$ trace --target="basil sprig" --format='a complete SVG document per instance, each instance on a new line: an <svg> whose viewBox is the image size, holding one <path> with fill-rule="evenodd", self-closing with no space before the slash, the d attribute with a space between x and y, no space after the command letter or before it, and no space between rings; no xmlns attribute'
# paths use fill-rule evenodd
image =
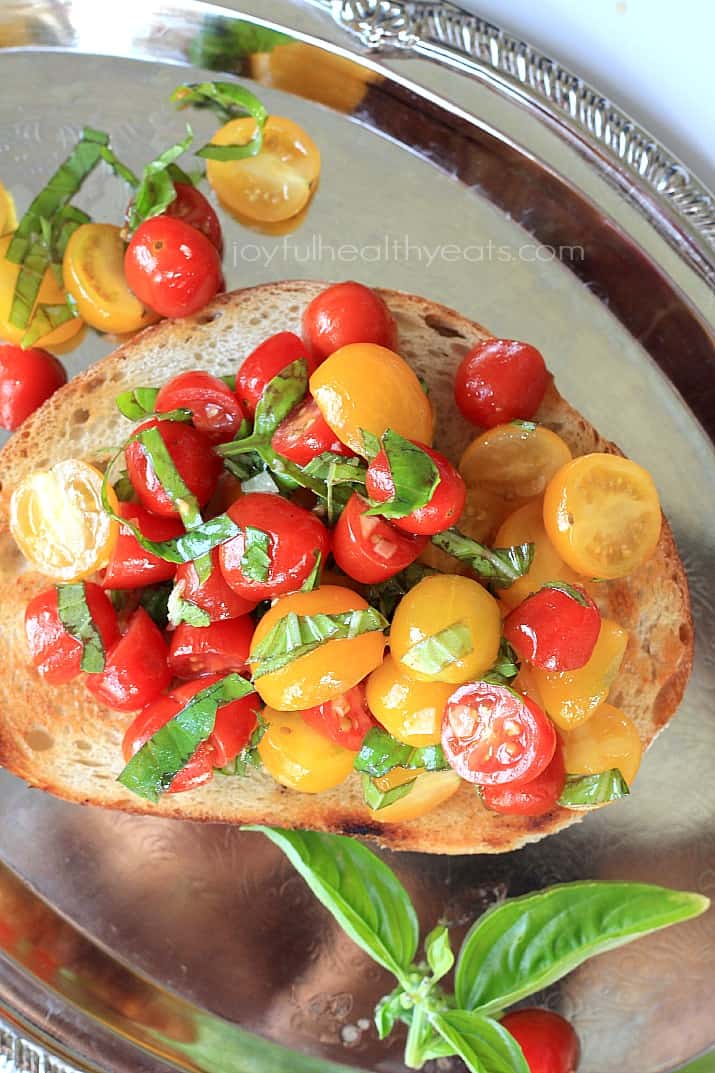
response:
<svg viewBox="0 0 715 1073"><path fill-rule="evenodd" d="M210 109L216 113L224 123L231 119L246 115L252 116L257 124L253 138L245 144L223 145L207 144L196 152L198 157L222 161L242 159L257 155L262 148L264 127L268 117L268 112L260 100L246 88L236 83L217 81L180 85L171 95L171 101L180 108L191 106Z"/></svg>
<svg viewBox="0 0 715 1073"><path fill-rule="evenodd" d="M401 657L401 662L414 671L430 675L436 675L474 650L472 631L466 623L456 622L421 640L410 647Z"/></svg>
<svg viewBox="0 0 715 1073"><path fill-rule="evenodd" d="M428 771L436 771L448 769L448 765L441 746L433 745L417 748L401 742L390 735L388 731L381 727L373 727L368 732L354 762L355 770L374 778L379 778L386 775L396 767L412 770L421 769Z"/></svg>
<svg viewBox="0 0 715 1073"><path fill-rule="evenodd" d="M158 481L176 509L185 527L190 530L202 525L202 520L197 499L186 485L177 468L158 428L153 427L140 430L134 438L142 447Z"/></svg>
<svg viewBox="0 0 715 1073"><path fill-rule="evenodd" d="M214 728L217 712L220 707L253 692L253 685L237 674L232 672L194 695L179 712L160 728L153 735L137 752L127 764L118 778L119 782L137 795L155 803L169 787L174 777L189 761L200 744L208 739Z"/></svg>
<svg viewBox="0 0 715 1073"><path fill-rule="evenodd" d="M193 133L188 126L186 134L182 140L171 146L144 167L141 178L138 184L127 213L127 229L131 234L145 221L163 213L176 198L175 179L191 182L190 178L176 166L175 162L190 146L193 140Z"/></svg>
<svg viewBox="0 0 715 1073"><path fill-rule="evenodd" d="M709 907L709 900L701 895L637 883L577 881L502 902L478 919L467 935L456 958L455 995L446 992L441 984L455 961L447 928L440 924L424 938L424 960L415 962L419 941L417 916L406 890L383 861L354 839L312 832L250 827L263 833L283 851L316 896L353 941L396 978L397 986L376 1005L375 1021L380 1038L385 1038L399 1021L408 1026L404 1063L417 1070L430 1059L460 1055L470 1073L530 1073L521 1047L498 1020L505 1008L553 983L591 957L668 926L699 916Z"/></svg>
<svg viewBox="0 0 715 1073"><path fill-rule="evenodd" d="M463 562L467 563L480 578L490 581L495 587L508 587L527 573L533 561L534 551L534 543L524 543L503 548L490 548L460 533L455 527L434 535L431 539L434 545Z"/></svg>
<svg viewBox="0 0 715 1073"><path fill-rule="evenodd" d="M629 795L630 791L627 783L619 769L615 768L594 774L580 775L567 775L565 784L558 801L561 806L573 809L588 809L595 806L621 799Z"/></svg>
<svg viewBox="0 0 715 1073"><path fill-rule="evenodd" d="M370 632L381 632L387 627L387 622L380 613L370 606L366 608L331 614L298 615L292 611L280 619L251 653L251 662L253 666L253 680L281 669L293 661L306 655L332 640L351 639Z"/></svg>
<svg viewBox="0 0 715 1073"><path fill-rule="evenodd" d="M64 628L82 647L80 666L82 671L89 673L101 673L105 667L105 651L102 639L87 602L85 582L56 585L58 616Z"/></svg>
<svg viewBox="0 0 715 1073"><path fill-rule="evenodd" d="M393 483L393 494L389 500L374 505L366 511L366 515L379 515L389 518L403 518L428 504L432 498L440 480L438 468L426 452L393 430L389 429L382 435L381 446L386 456Z"/></svg>
<svg viewBox="0 0 715 1073"><path fill-rule="evenodd" d="M414 788L417 776L401 784L385 790L380 789L373 777L363 773L362 778L363 795L365 803L372 811L379 811L385 808L408 795Z"/></svg>

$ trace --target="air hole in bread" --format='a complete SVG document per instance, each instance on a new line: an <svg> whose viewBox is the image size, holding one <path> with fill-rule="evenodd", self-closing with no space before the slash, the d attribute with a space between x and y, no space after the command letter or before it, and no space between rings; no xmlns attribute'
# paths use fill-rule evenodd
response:
<svg viewBox="0 0 715 1073"><path fill-rule="evenodd" d="M464 337L461 332L453 328L449 325L436 314L427 314L424 319L426 324L441 337L446 338L458 338L463 339Z"/></svg>
<svg viewBox="0 0 715 1073"><path fill-rule="evenodd" d="M220 318L222 315L221 311L216 311L211 313L206 313L199 315L194 318L195 323L199 325L205 325L213 322Z"/></svg>
<svg viewBox="0 0 715 1073"><path fill-rule="evenodd" d="M73 745L78 749L82 751L89 751L92 747L90 743L84 740L78 740L73 742Z"/></svg>
<svg viewBox="0 0 715 1073"><path fill-rule="evenodd" d="M690 626L686 623L681 623L679 630L679 638L682 643L686 645L690 642L691 636L691 630Z"/></svg>
<svg viewBox="0 0 715 1073"><path fill-rule="evenodd" d="M90 415L89 410L81 408L73 412L72 418L72 422L77 425L85 424L88 420Z"/></svg>
<svg viewBox="0 0 715 1073"><path fill-rule="evenodd" d="M50 734L42 728L38 727L29 730L24 733L24 737L27 744L33 751L46 751L54 747L54 740Z"/></svg>

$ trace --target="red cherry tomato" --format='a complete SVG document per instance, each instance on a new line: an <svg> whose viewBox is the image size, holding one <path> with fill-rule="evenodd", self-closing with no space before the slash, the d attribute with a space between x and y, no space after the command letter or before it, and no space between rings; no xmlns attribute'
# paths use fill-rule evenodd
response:
<svg viewBox="0 0 715 1073"><path fill-rule="evenodd" d="M46 682L57 685L67 683L81 673L82 644L66 630L59 617L58 610L58 594L55 586L39 594L30 601L25 612L25 629L29 648L33 663ZM116 611L106 595L98 585L87 582L85 586L85 597L94 623L100 635L106 653L120 636Z"/></svg>
<svg viewBox="0 0 715 1073"><path fill-rule="evenodd" d="M397 326L385 302L372 289L356 282L345 282L332 285L313 299L304 312L302 324L303 338L318 364L343 346L354 343L374 343L395 351L397 344Z"/></svg>
<svg viewBox="0 0 715 1073"><path fill-rule="evenodd" d="M333 533L333 555L339 568L355 580L367 584L381 582L394 575L416 560L424 549L428 541L427 537L406 535L380 516L365 517L365 512L370 507L356 492L351 497L339 518Z"/></svg>
<svg viewBox="0 0 715 1073"><path fill-rule="evenodd" d="M104 672L87 676L87 687L99 701L118 711L137 711L156 699L168 685L171 678L167 662L168 649L162 633L147 613L140 607L132 615L126 632L107 653Z"/></svg>
<svg viewBox="0 0 715 1073"><path fill-rule="evenodd" d="M108 589L127 589L143 587L172 579L176 570L176 564L170 563L142 547L129 529L121 525L103 580L103 588ZM134 524L148 540L157 541L173 539L185 532L184 527L178 519L158 516L145 509L141 504L132 502L121 502L118 511L119 515Z"/></svg>
<svg viewBox="0 0 715 1073"><path fill-rule="evenodd" d="M232 589L247 600L264 600L299 589L315 566L316 554L320 553L324 564L330 547L330 534L318 518L309 511L276 495L264 493L249 493L236 501L228 511L229 516L242 529L242 533L219 546L219 561L224 577ZM247 527L257 529L268 535L268 563L265 579L252 575L245 559Z"/></svg>
<svg viewBox="0 0 715 1073"><path fill-rule="evenodd" d="M280 332L268 338L249 354L238 370L236 381L236 394L247 414L252 417L259 401L268 383L290 364L301 359L307 362L309 375L315 370L316 364L303 343L296 335L290 332Z"/></svg>
<svg viewBox="0 0 715 1073"><path fill-rule="evenodd" d="M428 503L405 517L391 519L392 524L400 529L413 534L430 536L443 531L456 523L464 508L466 493L465 482L454 466L441 454L426 445L411 440L431 458L437 469L439 481ZM366 477L366 489L370 498L382 504L394 496L394 484L386 453L382 449L369 464Z"/></svg>
<svg viewBox="0 0 715 1073"><path fill-rule="evenodd" d="M180 594L186 600L194 604L209 615L212 622L237 618L246 614L255 608L257 600L247 600L240 596L228 585L221 572L218 547L211 550L211 572L207 580L201 585L193 562L187 562L178 566L175 577L175 586L182 585Z"/></svg>
<svg viewBox="0 0 715 1073"><path fill-rule="evenodd" d="M364 684L359 684L336 698L300 712L304 721L331 741L348 749L358 752L368 731L376 724L367 706Z"/></svg>
<svg viewBox="0 0 715 1073"><path fill-rule="evenodd" d="M51 354L40 348L23 349L19 346L0 343L0 428L10 431L15 429L59 388L67 382L67 374L61 362Z"/></svg>
<svg viewBox="0 0 715 1073"><path fill-rule="evenodd" d="M301 466L307 465L312 459L325 452L330 452L344 456L354 456L354 452L340 441L325 421L313 397L306 397L278 427L272 438L272 447L277 453Z"/></svg>
<svg viewBox="0 0 715 1073"><path fill-rule="evenodd" d="M523 784L535 779L551 763L557 744L555 729L547 715L532 701L507 687L480 681L461 685L450 697L445 708L441 737L443 749L450 765L466 781L482 785Z"/></svg>
<svg viewBox="0 0 715 1073"><path fill-rule="evenodd" d="M491 339L477 344L463 359L457 371L454 387L456 403L467 420L481 427L488 428L517 419L531 419L543 399L550 378L542 356L536 348L528 344L511 340Z"/></svg>
<svg viewBox="0 0 715 1073"><path fill-rule="evenodd" d="M261 707L260 699L256 693L252 693L222 706L217 711L214 729L208 741L213 754L213 767L223 767L236 757L248 743L257 723L256 711ZM216 674L185 683L173 690L171 694L183 706L198 692L221 679L224 675Z"/></svg>
<svg viewBox="0 0 715 1073"><path fill-rule="evenodd" d="M156 413L164 413L183 408L192 411L193 426L213 444L230 441L234 438L244 418L243 410L235 395L224 381L204 371L195 370L179 374L162 387L156 399L155 407Z"/></svg>
<svg viewBox="0 0 715 1073"><path fill-rule="evenodd" d="M593 652L601 629L601 616L595 603L581 587L556 582L542 588L528 597L509 614L504 623L504 635L519 657L540 669L559 672L579 669L587 663Z"/></svg>
<svg viewBox="0 0 715 1073"><path fill-rule="evenodd" d="M137 228L126 250L124 264L127 283L138 299L162 316L173 318L193 315L202 309L219 291L223 285L220 258L215 246L203 233L182 220L163 214L147 220Z"/></svg>
<svg viewBox="0 0 715 1073"><path fill-rule="evenodd" d="M165 210L166 215L183 221L187 224L204 234L221 256L223 249L223 240L219 218L208 200L192 183L174 182L176 197Z"/></svg>
<svg viewBox="0 0 715 1073"><path fill-rule="evenodd" d="M182 622L172 634L168 662L173 677L185 679L211 674L234 671L243 672L246 668L250 644L254 630L254 623L247 614L238 618L215 622L207 626L193 626Z"/></svg>
<svg viewBox="0 0 715 1073"><path fill-rule="evenodd" d="M185 704L171 696L162 696L142 710L135 718L125 733L123 741L123 755L127 762L154 734L180 711ZM183 792L199 787L212 779L215 762L215 750L208 740L200 744L187 764L175 775L166 792L171 793Z"/></svg>
<svg viewBox="0 0 715 1073"><path fill-rule="evenodd" d="M204 506L212 496L223 468L222 462L213 451L205 437L191 426L180 422L150 420L139 426L138 431L153 427L158 429L175 467L187 488L196 498L200 507ZM142 444L135 440L124 450L129 478L143 506L156 514L177 519L178 512L168 494L157 478L148 455Z"/></svg>
<svg viewBox="0 0 715 1073"><path fill-rule="evenodd" d="M549 764L536 778L525 784L516 786L508 784L481 787L481 796L486 807L502 814L537 816L550 812L557 804L565 783L565 771L562 749L557 745L553 758Z"/></svg>
<svg viewBox="0 0 715 1073"><path fill-rule="evenodd" d="M578 1036L569 1022L554 1012L537 1008L527 1008L508 1013L501 1020L502 1026L510 1032L520 1045L531 1073L575 1073L580 1057L580 1047Z"/></svg>

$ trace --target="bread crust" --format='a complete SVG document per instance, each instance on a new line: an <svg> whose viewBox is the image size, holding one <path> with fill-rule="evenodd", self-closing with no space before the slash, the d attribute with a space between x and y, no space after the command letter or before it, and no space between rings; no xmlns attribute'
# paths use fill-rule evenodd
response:
<svg viewBox="0 0 715 1073"><path fill-rule="evenodd" d="M31 785L71 801L141 813L211 822L260 823L371 837L388 848L437 853L496 853L512 850L579 821L583 814L557 808L541 817L502 816L485 809L472 788L466 785L441 809L408 823L383 825L372 820L363 803L359 778L354 774L338 789L314 796L286 790L260 770L243 779L217 776L209 785L188 793L165 797L155 805L129 794L115 779L122 769L121 738L131 718L100 707L79 681L62 687L46 686L29 663L24 633L24 607L49 582L27 569L7 530L11 491L27 472L67 457L95 458L109 445L121 443L130 428L113 403L118 392L140 385L159 385L180 371L203 366L220 375L232 372L260 341L277 330L300 330L300 312L325 284L295 281L250 288L222 295L196 317L154 325L69 382L26 422L0 452L0 652L5 666L0 681L0 763ZM655 555L628 579L601 584L601 611L630 630L625 662L608 699L631 715L646 746L663 729L680 703L692 666L693 628L686 574L666 520ZM455 368L467 350L490 333L454 311L422 298L382 289L381 294L398 320L402 353L428 382L437 411L438 447L455 460L475 433L461 418L451 402ZM563 436L575 455L598 451L620 453L550 386L536 419Z"/></svg>

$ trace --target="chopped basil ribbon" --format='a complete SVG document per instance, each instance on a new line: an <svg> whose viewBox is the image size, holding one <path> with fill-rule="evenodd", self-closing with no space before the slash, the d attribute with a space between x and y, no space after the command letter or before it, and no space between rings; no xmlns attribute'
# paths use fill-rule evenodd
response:
<svg viewBox="0 0 715 1073"><path fill-rule="evenodd" d="M143 588L138 602L146 611L160 629L166 629L169 621L169 613L168 608L172 587L171 582L165 582Z"/></svg>
<svg viewBox="0 0 715 1073"><path fill-rule="evenodd" d="M143 168L142 176L128 210L127 217L127 225L129 232L133 232L145 221L163 213L176 197L176 193L172 171L176 161L190 146L194 138L191 130L188 126L186 136L179 142L171 146ZM188 177L179 168L179 172L185 181Z"/></svg>
<svg viewBox="0 0 715 1073"><path fill-rule="evenodd" d="M253 692L252 684L236 673L231 673L194 695L179 712L153 734L127 764L117 780L138 796L157 802L161 794L169 788L174 777L189 761L200 744L207 740L213 731L217 712L220 707Z"/></svg>
<svg viewBox="0 0 715 1073"><path fill-rule="evenodd" d="M372 607L333 614L298 615L292 612L281 618L251 653L251 662L253 666L253 680L280 669L332 640L351 639L369 632L382 632L388 624L383 616Z"/></svg>
<svg viewBox="0 0 715 1073"><path fill-rule="evenodd" d="M488 580L498 587L507 587L527 573L533 561L534 543L524 543L503 548L490 548L462 534L454 527L431 537L432 544L470 566L472 570L484 580Z"/></svg>
<svg viewBox="0 0 715 1073"><path fill-rule="evenodd" d="M365 514L370 515L379 515L389 518L403 518L428 504L432 498L440 480L438 469L434 462L424 450L389 428L382 436L382 449L386 455L394 489L393 496L387 501L373 505Z"/></svg>
<svg viewBox="0 0 715 1073"><path fill-rule="evenodd" d="M553 581L542 586L543 589L552 589L563 592L569 596L581 606L589 606L590 601L583 591L565 582L559 581Z"/></svg>
<svg viewBox="0 0 715 1073"><path fill-rule="evenodd" d="M368 430L360 428L360 433L363 444L363 450L361 453L371 462L379 452L381 448L380 441L378 437Z"/></svg>
<svg viewBox="0 0 715 1073"><path fill-rule="evenodd" d="M229 388L233 392L235 393L237 384L237 378L236 374L230 374L219 377Z"/></svg>
<svg viewBox="0 0 715 1073"><path fill-rule="evenodd" d="M170 99L180 108L190 105L202 108L209 108L219 115L224 123L231 119L245 115L253 116L256 124L255 134L249 142L243 144L221 145L207 144L195 153L199 157L222 161L242 159L258 155L262 147L264 127L269 115L262 102L244 87L235 83L217 81L181 85L173 92Z"/></svg>
<svg viewBox="0 0 715 1073"><path fill-rule="evenodd" d="M383 777L396 767L432 771L444 770L449 766L440 745L432 745L418 748L399 742L381 727L373 727L366 736L354 763L355 770L373 777Z"/></svg>
<svg viewBox="0 0 715 1073"><path fill-rule="evenodd" d="M130 186L136 188L139 184L140 180L132 170L118 158L113 149L109 146L105 146L100 150L103 161L107 163L115 174Z"/></svg>
<svg viewBox="0 0 715 1073"><path fill-rule="evenodd" d="M485 675L483 675L481 680L494 684L509 686L519 672L519 663L515 652L507 640L502 636L500 643L497 659L494 664Z"/></svg>
<svg viewBox="0 0 715 1073"><path fill-rule="evenodd" d="M193 560L194 568L196 572L199 586L203 586L207 582L211 575L213 567L211 553L210 551L202 554Z"/></svg>
<svg viewBox="0 0 715 1073"><path fill-rule="evenodd" d="M168 621L173 628L177 627L182 623L197 627L205 627L210 625L211 619L209 614L192 602L183 597L185 583L181 581L172 587L167 603Z"/></svg>
<svg viewBox="0 0 715 1073"><path fill-rule="evenodd" d="M140 421L155 412L155 405L160 389L151 387L140 387L120 393L115 399L115 403L120 413L132 421Z"/></svg>
<svg viewBox="0 0 715 1073"><path fill-rule="evenodd" d="M185 527L190 530L203 524L197 499L185 484L169 452L158 428L153 427L141 430L134 439L142 446L156 478L177 510Z"/></svg>
<svg viewBox="0 0 715 1073"><path fill-rule="evenodd" d="M518 419L514 419L509 423L518 427L527 432L532 432L536 430L538 426L536 422Z"/></svg>
<svg viewBox="0 0 715 1073"><path fill-rule="evenodd" d="M402 597L412 588L426 577L435 575L438 571L418 563L413 563L397 574L383 582L374 585L368 586L366 595L369 603L375 606L384 614L386 618L391 619Z"/></svg>
<svg viewBox="0 0 715 1073"><path fill-rule="evenodd" d="M224 445L219 452L226 455L241 453L269 440L280 424L288 415L297 403L303 399L308 389L308 367L305 359L301 358L290 363L268 382L256 407L253 431L252 436ZM243 450L234 452L229 449L239 447Z"/></svg>
<svg viewBox="0 0 715 1073"><path fill-rule="evenodd" d="M322 553L318 550L315 554L315 562L313 568L301 587L300 591L305 592L312 591L319 587L320 583L322 563Z"/></svg>
<svg viewBox="0 0 715 1073"><path fill-rule="evenodd" d="M22 348L28 348L63 324L78 317L77 312L67 304L41 304L35 306L30 324L21 341Z"/></svg>
<svg viewBox="0 0 715 1073"><path fill-rule="evenodd" d="M258 769L263 765L258 750L258 746L267 729L268 725L261 713L256 711L257 725L252 733L248 743L230 763L225 767L217 770L219 774L230 776L236 776L247 777L252 770Z"/></svg>
<svg viewBox="0 0 715 1073"><path fill-rule="evenodd" d="M559 805L573 809L586 809L620 799L629 795L630 791L628 786L619 769L615 768L600 773L587 775L567 775L564 787L558 801Z"/></svg>
<svg viewBox="0 0 715 1073"><path fill-rule="evenodd" d="M454 623L432 635L426 637L409 648L401 658L401 662L414 671L430 675L437 674L473 651L473 639L471 629L463 622Z"/></svg>
<svg viewBox="0 0 715 1073"><path fill-rule="evenodd" d="M363 774L362 779L363 796L366 804L372 811L378 811L394 803L409 794L414 788L417 777L385 791L380 790L373 779L368 774Z"/></svg>
<svg viewBox="0 0 715 1073"><path fill-rule="evenodd" d="M304 474L324 482L325 492L319 496L325 503L328 520L331 525L343 510L354 491L364 493L366 469L364 462L356 457L350 458L330 452L325 452L310 461L303 469Z"/></svg>
<svg viewBox="0 0 715 1073"><path fill-rule="evenodd" d="M243 528L244 550L240 562L241 572L252 581L262 583L268 579L271 562L270 547L271 539L268 533L258 528L248 525Z"/></svg>
<svg viewBox="0 0 715 1073"><path fill-rule="evenodd" d="M105 667L105 653L103 641L94 621L87 602L85 584L81 582L70 584L56 585L58 616L65 630L82 645L81 670L87 673L101 673Z"/></svg>
<svg viewBox="0 0 715 1073"><path fill-rule="evenodd" d="M205 18L202 22L201 28L189 44L188 57L192 66L213 71L226 71L236 69L236 61L250 57L255 53L263 53L271 51L276 45L290 42L295 40L288 35L274 29L242 21L229 22L224 19Z"/></svg>

